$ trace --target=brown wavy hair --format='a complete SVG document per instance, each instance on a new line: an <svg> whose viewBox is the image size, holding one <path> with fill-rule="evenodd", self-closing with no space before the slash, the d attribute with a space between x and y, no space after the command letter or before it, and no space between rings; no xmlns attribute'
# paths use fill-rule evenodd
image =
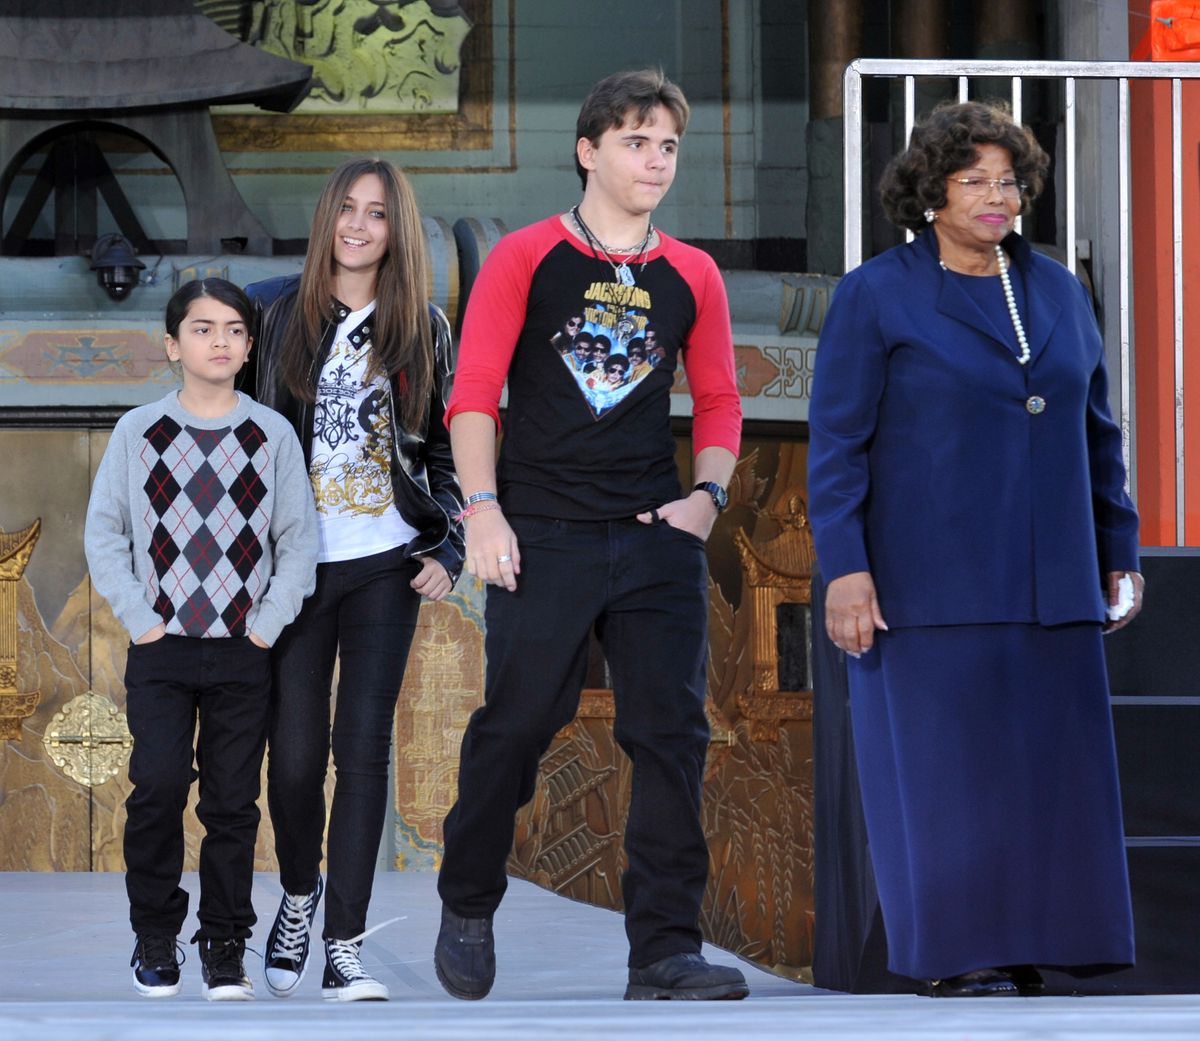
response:
<svg viewBox="0 0 1200 1041"><path fill-rule="evenodd" d="M415 195L406 177L390 162L376 158L355 158L342 163L331 175L317 201L296 303L284 334L281 357L282 380L298 399L313 403L316 395L316 357L332 317L334 265L333 246L340 209L355 182L364 175L375 174L383 184L388 231L387 249L377 271L368 378L400 375L402 398L393 405L405 431L421 431L427 418L433 377L432 325L428 307L427 274L427 249Z"/></svg>
<svg viewBox="0 0 1200 1041"><path fill-rule="evenodd" d="M929 226L924 216L926 208L941 209L947 202L946 179L975 164L979 145L993 144L1005 149L1011 155L1015 178L1026 185L1022 198L1022 213L1026 213L1041 191L1050 160L1036 140L1031 130L1014 122L1006 104L1001 101L942 103L913 128L908 148L893 158L886 169L880 183L880 196L885 213L894 224L919 233Z"/></svg>

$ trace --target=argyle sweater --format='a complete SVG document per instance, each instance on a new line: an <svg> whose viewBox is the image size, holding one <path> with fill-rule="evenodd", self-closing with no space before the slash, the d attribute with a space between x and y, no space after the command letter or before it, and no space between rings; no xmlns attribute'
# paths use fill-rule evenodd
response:
<svg viewBox="0 0 1200 1041"><path fill-rule="evenodd" d="M257 636L270 645L297 614L305 597L314 589L318 541L313 497L300 446L291 425L282 416L241 394L233 411L216 419L197 417L184 410L174 390L161 400L131 410L118 421L97 472L88 506L84 542L92 582L134 641L162 622L168 634L207 638Z"/></svg>

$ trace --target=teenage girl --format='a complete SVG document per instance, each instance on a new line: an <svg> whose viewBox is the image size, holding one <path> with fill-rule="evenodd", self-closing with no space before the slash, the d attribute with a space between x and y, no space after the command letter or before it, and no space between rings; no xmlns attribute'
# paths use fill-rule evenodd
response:
<svg viewBox="0 0 1200 1041"><path fill-rule="evenodd" d="M276 646L268 760L268 799L284 893L269 940L264 972L270 993L283 998L297 992L308 962L310 925L326 885L324 997L331 1000L387 999L387 987L363 970L360 951L385 813L393 716L422 597L439 601L450 592L463 560L459 492L443 418L451 377L451 334L446 318L426 297L426 248L414 195L406 178L386 160L354 159L334 171L319 198L302 273L247 287L260 315L256 381L258 398L291 419L303 447L317 507L320 547L316 591ZM319 874L325 818L324 783L332 736L336 782L329 817L326 884ZM330 709L334 659L341 660L335 712Z"/></svg>

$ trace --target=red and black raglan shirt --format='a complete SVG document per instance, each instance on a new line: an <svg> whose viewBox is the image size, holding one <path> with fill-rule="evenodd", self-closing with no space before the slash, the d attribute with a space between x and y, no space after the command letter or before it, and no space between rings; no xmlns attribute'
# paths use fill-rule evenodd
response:
<svg viewBox="0 0 1200 1041"><path fill-rule="evenodd" d="M455 382L445 421L467 410L491 415L499 427L499 400L507 378L508 403L497 473L500 500L507 513L571 519L624 519L681 496L670 428L670 393L681 364L693 399L693 451L716 445L738 454L742 412L736 385L727 297L719 271L709 255L659 232L660 244L630 268L635 284L624 285L613 265L570 234L557 215L506 236L492 249L473 287L462 334Z"/></svg>

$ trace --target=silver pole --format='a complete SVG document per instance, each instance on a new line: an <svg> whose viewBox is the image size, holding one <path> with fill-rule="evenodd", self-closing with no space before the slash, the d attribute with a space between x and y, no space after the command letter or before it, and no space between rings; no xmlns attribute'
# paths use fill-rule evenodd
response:
<svg viewBox="0 0 1200 1041"><path fill-rule="evenodd" d="M1065 113L1066 209L1066 246L1067 266L1073 275L1077 272L1076 209L1076 83L1074 77L1066 77L1065 82Z"/></svg>
<svg viewBox="0 0 1200 1041"><path fill-rule="evenodd" d="M1118 280L1120 383L1120 413L1119 420L1122 436L1122 451L1129 493L1136 503L1137 485L1136 464L1133 448L1134 427L1131 376L1132 363L1131 344L1132 312L1130 298L1130 207L1129 80L1121 77L1118 86Z"/></svg>
<svg viewBox="0 0 1200 1041"><path fill-rule="evenodd" d="M904 143L906 148L911 140L912 129L915 124L915 77L906 75L904 84L905 127L904 134ZM914 241L915 235L912 230L906 228L905 237L907 242Z"/></svg>
<svg viewBox="0 0 1200 1041"><path fill-rule="evenodd" d="M858 69L859 59L848 64L843 80L844 172L844 271L848 272L859 265L862 259L863 194L862 173L862 80Z"/></svg>
<svg viewBox="0 0 1200 1041"><path fill-rule="evenodd" d="M1022 123L1022 96L1021 77L1015 75L1012 79L1011 100L1012 114L1014 122L1019 125ZM1014 223L1014 230L1020 235L1023 231L1023 217L1019 214Z"/></svg>

